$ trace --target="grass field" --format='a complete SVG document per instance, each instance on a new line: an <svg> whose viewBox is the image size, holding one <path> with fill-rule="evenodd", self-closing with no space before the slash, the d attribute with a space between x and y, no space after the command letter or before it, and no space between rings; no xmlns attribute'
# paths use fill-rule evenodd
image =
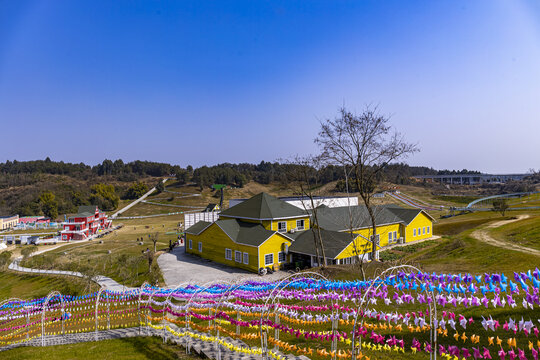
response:
<svg viewBox="0 0 540 360"><path fill-rule="evenodd" d="M499 227L491 230L490 232L492 236L499 240L505 241L540 250L540 216L533 216L533 217Z"/></svg>
<svg viewBox="0 0 540 360"><path fill-rule="evenodd" d="M144 360L149 359L153 360L182 359L196 359L197 357L185 354L185 350L175 345L163 344L162 338L152 337L138 337L136 338L128 338L75 344L58 346L43 347L24 347L18 348L1 353L0 357L4 359L19 360L33 359L50 360L85 359L100 360Z"/></svg>
<svg viewBox="0 0 540 360"><path fill-rule="evenodd" d="M84 293L85 285L79 281L71 277L53 276L29 275L8 271L0 271L0 300L7 299L13 297L25 299L31 299L46 296L50 291L57 290L64 294L79 295ZM92 286L89 292L97 289L97 286Z"/></svg>
<svg viewBox="0 0 540 360"><path fill-rule="evenodd" d="M131 286L141 285L145 281L162 281L156 259L151 273L149 270L148 263L142 252L153 247L153 243L148 239L149 234L158 233L158 239L157 248L158 252L168 249L169 241L176 241L177 237L176 232L178 223L184 218L180 215L170 216L131 220L122 220L124 227L105 237L88 242L70 244L49 252L32 257L24 263L26 266L47 269L52 269L80 271L81 267L92 267L99 274L108 276L121 283ZM142 238L143 245L138 245ZM104 242L99 244L99 239ZM167 232L173 232L167 236Z"/></svg>

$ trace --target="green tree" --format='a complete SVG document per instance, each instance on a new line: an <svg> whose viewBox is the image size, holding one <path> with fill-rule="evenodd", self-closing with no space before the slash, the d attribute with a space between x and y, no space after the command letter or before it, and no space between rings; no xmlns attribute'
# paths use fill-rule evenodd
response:
<svg viewBox="0 0 540 360"><path fill-rule="evenodd" d="M136 199L144 195L149 190L147 185L145 183L139 182L134 182L128 189L125 196L128 199Z"/></svg>
<svg viewBox="0 0 540 360"><path fill-rule="evenodd" d="M158 193L162 193L165 189L165 187L163 181L160 179L155 187Z"/></svg>
<svg viewBox="0 0 540 360"><path fill-rule="evenodd" d="M90 203L97 205L100 209L107 210L111 210L115 209L118 205L119 201L119 197L116 193L113 185L108 185L99 183L91 187Z"/></svg>
<svg viewBox="0 0 540 360"><path fill-rule="evenodd" d="M502 216L505 216L505 214L509 206L506 200L507 199L497 199L493 201L493 211L495 211L500 212Z"/></svg>
<svg viewBox="0 0 540 360"><path fill-rule="evenodd" d="M45 216L49 217L51 220L55 220L58 216L58 203L54 194L50 191L46 191L41 194L38 201L40 205L41 210Z"/></svg>

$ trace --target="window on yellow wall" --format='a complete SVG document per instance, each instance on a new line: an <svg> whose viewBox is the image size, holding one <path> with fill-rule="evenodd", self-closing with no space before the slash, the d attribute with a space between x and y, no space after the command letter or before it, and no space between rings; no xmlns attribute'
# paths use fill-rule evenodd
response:
<svg viewBox="0 0 540 360"><path fill-rule="evenodd" d="M247 265L248 263L249 265L249 254L245 252L243 254L243 263Z"/></svg>
<svg viewBox="0 0 540 360"><path fill-rule="evenodd" d="M202 252L202 242L198 242L198 251L201 252Z"/></svg>
<svg viewBox="0 0 540 360"><path fill-rule="evenodd" d="M278 262L281 263L286 262L286 256L285 252L278 252Z"/></svg>
<svg viewBox="0 0 540 360"><path fill-rule="evenodd" d="M188 248L191 249L192 249L192 239L189 239L188 244Z"/></svg>
<svg viewBox="0 0 540 360"><path fill-rule="evenodd" d="M426 227L423 227L423 235L425 235L426 231Z"/></svg>
<svg viewBox="0 0 540 360"><path fill-rule="evenodd" d="M301 220L297 220L296 223L296 229L299 230L304 230L305 226L305 222L302 218Z"/></svg>
<svg viewBox="0 0 540 360"><path fill-rule="evenodd" d="M235 251L235 262L241 263L242 261L242 252L240 251Z"/></svg>
<svg viewBox="0 0 540 360"><path fill-rule="evenodd" d="M427 232L429 235L430 231L430 226L428 226L427 228Z"/></svg>
<svg viewBox="0 0 540 360"><path fill-rule="evenodd" d="M273 265L274 262L273 257L273 253L269 253L271 254L266 254L264 260L265 258L265 266Z"/></svg>
<svg viewBox="0 0 540 360"><path fill-rule="evenodd" d="M232 250L226 248L225 251L225 259L228 260L232 260Z"/></svg>
<svg viewBox="0 0 540 360"><path fill-rule="evenodd" d="M416 236L416 229L417 228L413 229L413 236Z"/></svg>
<svg viewBox="0 0 540 360"><path fill-rule="evenodd" d="M284 233L282 232L287 232L287 222L285 221L281 221L279 222L278 223L278 232Z"/></svg>

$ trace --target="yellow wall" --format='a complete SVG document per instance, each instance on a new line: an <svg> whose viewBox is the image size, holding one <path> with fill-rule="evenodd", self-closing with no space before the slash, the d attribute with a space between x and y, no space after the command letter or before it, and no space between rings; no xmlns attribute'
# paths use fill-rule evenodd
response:
<svg viewBox="0 0 540 360"><path fill-rule="evenodd" d="M307 216L302 218L302 217L292 219L288 219L278 220L280 219L272 220L259 220L241 219L237 219L244 222L261 224L265 229L273 231L278 231L278 222L285 221L287 222L287 232L292 229L297 227L296 225L296 221L302 219L304 220L304 228L305 230L309 229L310 224L309 217ZM232 219L235 217L221 216L220 215L220 219Z"/></svg>
<svg viewBox="0 0 540 360"><path fill-rule="evenodd" d="M268 228L268 224L263 224L267 230L278 231L278 222L285 221L287 222L287 232L292 229L297 227L297 220L304 220L304 230L310 229L309 228L309 217L304 217L306 218L285 219L281 220L272 220L271 222L271 226L272 227Z"/></svg>
<svg viewBox="0 0 540 360"><path fill-rule="evenodd" d="M278 256L279 252L283 251L283 244L285 243L289 246L291 245L291 241L287 238L283 236L278 233L276 233L269 239L259 246L259 267L269 267L265 265L265 255L271 253L273 254L274 262L275 267L279 267ZM289 255L286 256L286 261L289 261Z"/></svg>
<svg viewBox="0 0 540 360"><path fill-rule="evenodd" d="M432 234L433 228L433 224L432 219L422 212L418 214L416 218L406 227L405 242L411 242L428 238L433 236ZM414 234L414 229L416 229L416 237ZM418 233L420 228L420 234ZM424 227L426 231L424 232ZM429 232L427 231L429 227Z"/></svg>
<svg viewBox="0 0 540 360"><path fill-rule="evenodd" d="M239 244L232 241L226 233L225 233L214 223L207 228L199 235L186 234L186 252L194 254L213 261L228 265L246 269L252 271L258 271L258 247ZM235 262L235 250L241 251L242 253L247 252L249 255L249 264L247 265L243 264L243 253L242 256L242 263ZM225 257L225 249L228 248L232 250L232 259L228 261ZM198 252L198 241L202 242L202 252ZM192 240L192 249L189 249L189 240Z"/></svg>
<svg viewBox="0 0 540 360"><path fill-rule="evenodd" d="M371 243L366 240L370 238L373 232L371 228L366 228L357 230L353 231L353 233L361 235L362 236L356 237L355 244L351 243L342 253L340 253L337 259L345 258L357 255L355 251L355 245L357 250L359 254L362 254L371 252ZM397 238L401 237L401 232L402 232L400 224L390 224L392 225L377 226L377 233L379 236L379 248L382 246L387 246L389 243L389 233L396 231Z"/></svg>
<svg viewBox="0 0 540 360"><path fill-rule="evenodd" d="M252 271L257 272L260 267L265 267L265 261L264 256L269 253L273 254L275 267L279 267L278 257L278 253L283 251L283 242L290 246L291 242L289 239L278 233L273 235L258 247L245 245L236 243L214 223L204 230L200 235L186 234L186 252L197 255L210 260L224 264ZM242 262L240 263L235 261L235 251L242 251ZM228 261L225 257L225 249L232 249L232 259ZM249 253L249 265L243 264L243 252ZM198 242L202 242L202 252L198 252ZM192 249L189 249L189 241L192 240ZM289 260L288 255L286 260Z"/></svg>

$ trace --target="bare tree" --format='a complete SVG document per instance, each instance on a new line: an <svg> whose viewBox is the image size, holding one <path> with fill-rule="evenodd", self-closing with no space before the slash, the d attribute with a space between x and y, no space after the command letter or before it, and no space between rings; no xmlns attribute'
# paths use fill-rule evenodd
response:
<svg viewBox="0 0 540 360"><path fill-rule="evenodd" d="M149 237L151 241L153 244L154 250L154 254L157 250L157 245L159 234L160 233L156 232L151 234L150 233Z"/></svg>
<svg viewBox="0 0 540 360"><path fill-rule="evenodd" d="M377 107L367 106L360 115L355 115L344 108L340 108L340 116L333 120L329 119L321 122L321 128L315 141L321 148L323 157L331 163L342 166L351 171L351 180L355 186L368 212L371 223L372 233L370 238L372 259L376 258L377 242L376 215L371 200L382 174L382 170L390 163L418 151L417 145L407 143L399 133L393 130L389 123L389 117L379 114Z"/></svg>
<svg viewBox="0 0 540 360"><path fill-rule="evenodd" d="M311 218L313 223L310 224L310 228L313 234L314 246L318 264L326 266L327 264L325 250L321 233L321 229L319 225L318 209L321 204L320 200L322 193L322 189L320 179L320 174L324 168L324 164L320 156L315 156L310 155L306 156L296 156L291 160L287 161L289 166L287 175L291 181L297 188L302 198L301 204L306 212L311 213Z"/></svg>

